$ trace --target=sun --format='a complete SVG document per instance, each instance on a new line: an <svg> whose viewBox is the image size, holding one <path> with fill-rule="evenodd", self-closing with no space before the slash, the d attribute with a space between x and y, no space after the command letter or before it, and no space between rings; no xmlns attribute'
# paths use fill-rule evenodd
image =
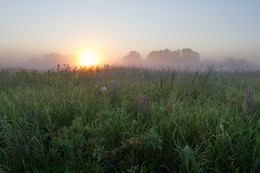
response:
<svg viewBox="0 0 260 173"><path fill-rule="evenodd" d="M79 64L83 66L94 66L98 64L99 59L97 54L93 52L86 52L88 53L83 53L83 54L79 56Z"/></svg>

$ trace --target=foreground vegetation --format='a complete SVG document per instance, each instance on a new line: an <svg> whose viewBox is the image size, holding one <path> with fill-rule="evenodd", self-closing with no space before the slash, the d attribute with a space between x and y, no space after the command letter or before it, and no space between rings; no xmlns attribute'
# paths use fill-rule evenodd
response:
<svg viewBox="0 0 260 173"><path fill-rule="evenodd" d="M189 72L173 71L168 69L154 70L142 68L122 67L90 68L72 69L66 66L63 68L42 73L35 71L23 71L11 73L4 71L0 73L0 172L159 172L259 172L260 168L259 134L260 122L260 73L248 73L216 72L211 68L203 72Z"/></svg>

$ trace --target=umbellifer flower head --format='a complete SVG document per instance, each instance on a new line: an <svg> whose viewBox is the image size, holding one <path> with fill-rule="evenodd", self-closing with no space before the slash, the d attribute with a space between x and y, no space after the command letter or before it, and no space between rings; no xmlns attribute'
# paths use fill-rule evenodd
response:
<svg viewBox="0 0 260 173"><path fill-rule="evenodd" d="M103 87L99 90L102 92L106 92L107 88L106 90L106 87Z"/></svg>

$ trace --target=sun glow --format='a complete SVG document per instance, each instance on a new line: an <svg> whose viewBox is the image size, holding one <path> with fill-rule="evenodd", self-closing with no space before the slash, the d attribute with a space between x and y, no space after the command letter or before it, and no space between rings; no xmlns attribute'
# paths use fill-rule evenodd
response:
<svg viewBox="0 0 260 173"><path fill-rule="evenodd" d="M85 53L79 56L79 64L83 66L94 66L98 64L99 58L97 54L93 52L89 52Z"/></svg>

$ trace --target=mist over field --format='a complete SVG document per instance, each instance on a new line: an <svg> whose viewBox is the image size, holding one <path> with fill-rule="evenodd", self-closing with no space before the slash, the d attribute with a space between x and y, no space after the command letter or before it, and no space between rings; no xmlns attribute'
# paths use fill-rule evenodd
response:
<svg viewBox="0 0 260 173"><path fill-rule="evenodd" d="M259 63L253 61L249 61L245 58L226 57L221 60L201 58L199 53L189 48L184 48L182 49L172 50L168 49L158 50L151 51L147 56L142 56L139 52L135 51L131 51L123 57L115 58L103 58L101 63L98 64L98 66L108 65L131 66L141 67L156 68L165 68L186 69L195 70L193 69L206 68L213 65L216 70L248 70L252 71L259 70ZM71 67L79 67L84 65L77 64L78 58L76 55L65 55L57 53L51 53L42 55L18 54L7 53L0 55L1 62L0 67L2 69L9 69L13 68L17 69L38 70L44 70L44 71L55 68L59 65L61 66L65 65L69 65Z"/></svg>
<svg viewBox="0 0 260 173"><path fill-rule="evenodd" d="M199 173L209 172L224 173L260 173L260 31L260 0L184 0L65 0L1 0L0 11L0 173L39 172L64 173L111 173L115 172L132 173L168 172Z"/></svg>
<svg viewBox="0 0 260 173"><path fill-rule="evenodd" d="M119 0L111 1L100 0L92 2L80 0L76 1L60 1L54 2L50 0L37 3L32 0L14 0L3 3L0 8L1 12L0 19L1 23L0 42L0 68L20 67L28 69L35 69L44 70L55 67L59 64L68 64L72 66L82 66L78 61L79 56L89 51L99 54L100 61L98 65L102 66L106 64L115 65L138 65L151 67L166 66L172 66L182 68L212 64L216 66L230 66L229 64L236 66L256 66L260 64L260 41L259 37L260 23L258 19L260 3L259 1L246 1L240 0L205 2L203 0L182 2L168 1L152 2L148 0L140 1L135 0L125 2Z"/></svg>

